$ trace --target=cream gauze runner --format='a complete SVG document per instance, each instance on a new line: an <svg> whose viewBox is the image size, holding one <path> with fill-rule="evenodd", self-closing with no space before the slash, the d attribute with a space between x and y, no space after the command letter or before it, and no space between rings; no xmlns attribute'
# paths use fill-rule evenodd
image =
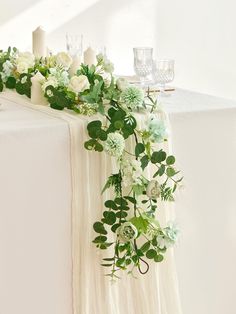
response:
<svg viewBox="0 0 236 314"><path fill-rule="evenodd" d="M64 111L57 111L48 107L33 105L27 98L8 92L1 97L13 100L21 105L27 106L33 110L37 110L46 114L67 122L70 135L70 151L72 188L71 205L71 225L71 244L72 278L71 290L72 300L72 314L182 314L181 310L173 251L171 249L165 256L165 261L160 264L150 263L150 271L145 275L137 274L137 279L127 276L124 272L122 279L112 284L108 277L104 276L106 269L100 266L102 257L109 256L105 250L102 255L92 243L95 234L92 227L93 223L101 217L104 199L109 195L101 196L101 191L109 175L115 171L115 161L104 153L88 152L84 147L84 143L88 138L86 128L89 118L80 116ZM164 204L158 212L158 218L163 225L174 218L174 209L172 204ZM142 115L137 116L138 123L144 123Z"/></svg>

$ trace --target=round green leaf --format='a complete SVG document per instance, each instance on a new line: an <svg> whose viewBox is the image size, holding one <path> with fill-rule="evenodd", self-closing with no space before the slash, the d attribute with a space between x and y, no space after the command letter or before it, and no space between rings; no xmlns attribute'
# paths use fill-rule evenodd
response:
<svg viewBox="0 0 236 314"><path fill-rule="evenodd" d="M116 217L119 218L126 218L128 215L128 213L124 211L120 211L116 213Z"/></svg>
<svg viewBox="0 0 236 314"><path fill-rule="evenodd" d="M124 124L125 123L121 120L117 120L119 121L115 121L114 124L115 129L119 130L119 129L123 128Z"/></svg>
<svg viewBox="0 0 236 314"><path fill-rule="evenodd" d="M166 169L166 173L168 177L173 177L175 174L176 173L174 168L173 167L169 167Z"/></svg>
<svg viewBox="0 0 236 314"><path fill-rule="evenodd" d="M164 256L160 254L159 254L155 256L154 259L155 262L162 262L164 258Z"/></svg>
<svg viewBox="0 0 236 314"><path fill-rule="evenodd" d="M101 243L106 242L107 238L106 236L100 236L96 237L93 241L93 243Z"/></svg>
<svg viewBox="0 0 236 314"><path fill-rule="evenodd" d="M151 249L147 251L146 256L148 259L152 259L155 258L156 254L157 256L157 252L153 249Z"/></svg>
<svg viewBox="0 0 236 314"><path fill-rule="evenodd" d="M16 84L16 79L13 77L9 77L6 82L5 84L7 88L12 89L14 89Z"/></svg>
<svg viewBox="0 0 236 314"><path fill-rule="evenodd" d="M137 158L141 153L143 153L145 151L145 147L143 143L138 143L135 148L135 154Z"/></svg>
<svg viewBox="0 0 236 314"><path fill-rule="evenodd" d="M116 210L117 208L117 206L115 202L111 200L108 200L104 203L105 207Z"/></svg>
<svg viewBox="0 0 236 314"><path fill-rule="evenodd" d="M151 157L151 162L154 163L160 163L164 161L165 161L166 157L166 153L162 150L156 152L155 153L154 151Z"/></svg>
<svg viewBox="0 0 236 314"><path fill-rule="evenodd" d="M105 131L101 129L100 132L99 130L97 134L100 140L105 141L107 138L107 133Z"/></svg>
<svg viewBox="0 0 236 314"><path fill-rule="evenodd" d="M107 234L107 232L104 227L104 225L100 222L95 222L93 226L94 231L101 234Z"/></svg>
<svg viewBox="0 0 236 314"><path fill-rule="evenodd" d="M96 142L95 147L94 146L95 151L100 152L104 151L103 150L103 147L100 143Z"/></svg>
<svg viewBox="0 0 236 314"><path fill-rule="evenodd" d="M104 212L105 222L106 224L113 225L116 221L116 214L114 212L110 211L111 212Z"/></svg>
<svg viewBox="0 0 236 314"><path fill-rule="evenodd" d="M167 157L166 161L167 165L173 165L175 162L175 157L171 155Z"/></svg>
<svg viewBox="0 0 236 314"><path fill-rule="evenodd" d="M15 87L18 94L23 95L24 95L25 91L24 86L19 82L15 84L17 85Z"/></svg>

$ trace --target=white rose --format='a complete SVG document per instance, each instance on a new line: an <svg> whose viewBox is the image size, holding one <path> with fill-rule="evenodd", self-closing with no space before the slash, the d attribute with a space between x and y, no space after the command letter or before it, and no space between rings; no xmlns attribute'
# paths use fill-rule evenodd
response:
<svg viewBox="0 0 236 314"><path fill-rule="evenodd" d="M125 90L128 86L129 87L130 84L129 83L125 78L118 78L116 82L117 88L121 91Z"/></svg>
<svg viewBox="0 0 236 314"><path fill-rule="evenodd" d="M155 199L159 197L161 193L161 189L159 183L155 180L151 180L148 184L146 192L146 195L151 199Z"/></svg>
<svg viewBox="0 0 236 314"><path fill-rule="evenodd" d="M73 61L71 57L68 53L64 52L61 52L56 55L56 62L58 65L62 65L64 68L69 69L69 68L71 65Z"/></svg>
<svg viewBox="0 0 236 314"><path fill-rule="evenodd" d="M34 64L35 61L35 57L32 53L28 52L24 52L20 53L18 58L22 60L28 60L26 61L30 64Z"/></svg>
<svg viewBox="0 0 236 314"><path fill-rule="evenodd" d="M23 61L22 61L18 63L17 64L17 72L21 73L19 74L26 73L27 73L29 68L30 68L29 64L27 62Z"/></svg>
<svg viewBox="0 0 236 314"><path fill-rule="evenodd" d="M82 75L78 76L73 76L70 80L68 87L68 89L76 93L83 92L85 90L90 88L90 84L87 77L85 75Z"/></svg>
<svg viewBox="0 0 236 314"><path fill-rule="evenodd" d="M22 52L24 53L20 53L16 61L17 70L20 74L23 73L27 73L29 68L30 68L34 67L35 61L35 57L32 53L28 52Z"/></svg>

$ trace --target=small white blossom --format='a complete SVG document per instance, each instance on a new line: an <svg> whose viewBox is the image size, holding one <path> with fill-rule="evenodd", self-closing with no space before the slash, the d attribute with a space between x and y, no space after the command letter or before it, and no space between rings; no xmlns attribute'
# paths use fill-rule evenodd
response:
<svg viewBox="0 0 236 314"><path fill-rule="evenodd" d="M116 82L117 88L121 91L123 91L130 86L129 82L124 78L118 78Z"/></svg>
<svg viewBox="0 0 236 314"><path fill-rule="evenodd" d="M107 139L104 144L104 150L109 154L112 156L116 157L120 157L122 154L125 147L125 142L124 138L121 134L117 133L109 133Z"/></svg>
<svg viewBox="0 0 236 314"><path fill-rule="evenodd" d="M42 85L42 89L45 93L46 88L49 86L53 86L54 88L58 87L58 83L57 79L53 76L50 76Z"/></svg>
<svg viewBox="0 0 236 314"><path fill-rule="evenodd" d="M148 117L147 122L147 130L150 135L150 140L155 143L160 143L164 141L164 140L168 138L168 131L165 122L160 118L152 114Z"/></svg>
<svg viewBox="0 0 236 314"><path fill-rule="evenodd" d="M1 73L1 77L4 83L5 82L6 82L8 78L9 77L11 76L14 68L13 64L8 60L6 60L3 64L3 69Z"/></svg>
<svg viewBox="0 0 236 314"><path fill-rule="evenodd" d="M26 75L21 79L21 83L24 84L27 82L27 76Z"/></svg>
<svg viewBox="0 0 236 314"><path fill-rule="evenodd" d="M121 94L121 100L126 107L132 111L137 109L143 105L144 97L144 91L134 86L130 86L123 90Z"/></svg>
<svg viewBox="0 0 236 314"><path fill-rule="evenodd" d="M134 159L132 160L127 159L122 162L121 167L122 167L123 179L124 186L141 185L143 184L142 178L142 174L143 172L141 166L141 162L137 160Z"/></svg>
<svg viewBox="0 0 236 314"><path fill-rule="evenodd" d="M49 89L46 91L46 93L48 97L52 97L53 95L52 91Z"/></svg>
<svg viewBox="0 0 236 314"><path fill-rule="evenodd" d="M127 242L132 240L138 237L138 231L136 227L130 222L125 222L117 229L117 233L119 237L119 240L123 242Z"/></svg>

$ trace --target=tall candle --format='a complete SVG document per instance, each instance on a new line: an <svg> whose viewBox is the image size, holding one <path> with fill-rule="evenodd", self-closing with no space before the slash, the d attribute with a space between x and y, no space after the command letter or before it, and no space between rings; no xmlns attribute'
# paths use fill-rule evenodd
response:
<svg viewBox="0 0 236 314"><path fill-rule="evenodd" d="M85 49L84 56L84 63L87 65L92 66L90 65L95 64L97 63L96 56L96 52L90 47L88 47L86 51Z"/></svg>
<svg viewBox="0 0 236 314"><path fill-rule="evenodd" d="M45 79L43 75L39 72L37 72L31 79L32 84L31 89L31 101L33 104L42 105L47 105L47 100L44 96L42 88L42 84Z"/></svg>
<svg viewBox="0 0 236 314"><path fill-rule="evenodd" d="M33 53L37 58L46 57L47 55L46 38L46 33L40 26L34 31L33 31L32 35L32 39Z"/></svg>
<svg viewBox="0 0 236 314"><path fill-rule="evenodd" d="M81 57L78 55L77 55L73 57L73 61L70 67L69 72L70 76L71 76L75 75L81 64Z"/></svg>

